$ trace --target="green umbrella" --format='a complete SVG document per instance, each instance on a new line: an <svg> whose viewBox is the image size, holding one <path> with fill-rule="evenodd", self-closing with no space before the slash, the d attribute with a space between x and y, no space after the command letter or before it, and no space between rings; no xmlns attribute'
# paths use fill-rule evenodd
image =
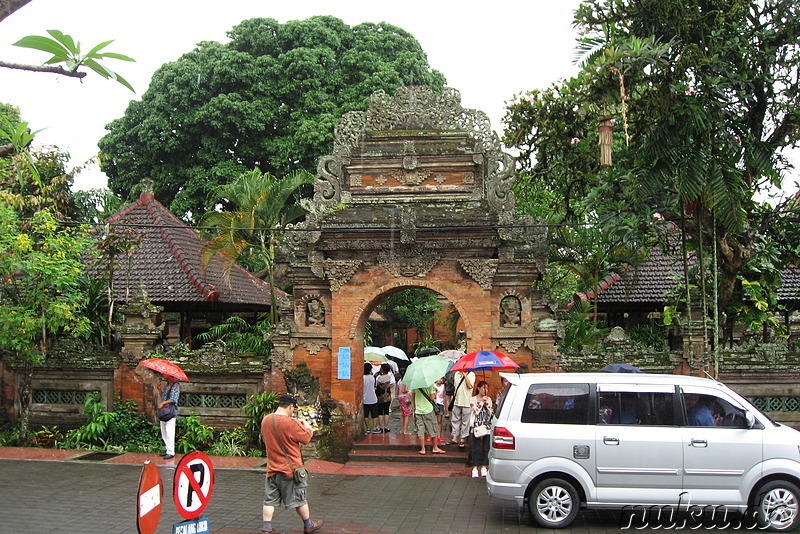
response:
<svg viewBox="0 0 800 534"><path fill-rule="evenodd" d="M438 355L433 355L420 358L408 367L402 380L405 385L410 389L417 389L429 387L437 380L443 377L453 363Z"/></svg>

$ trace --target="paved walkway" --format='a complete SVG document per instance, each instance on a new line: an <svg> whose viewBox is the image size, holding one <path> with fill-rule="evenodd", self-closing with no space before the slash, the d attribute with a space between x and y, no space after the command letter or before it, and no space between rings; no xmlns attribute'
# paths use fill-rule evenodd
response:
<svg viewBox="0 0 800 534"><path fill-rule="evenodd" d="M515 504L488 498L484 479L404 476L371 476L321 473L315 468L310 479L309 500L313 517L326 520L319 534L363 534L476 534L553 532L533 528L529 512L516 510ZM115 461L92 462L75 460L76 451L46 451L39 449L0 448L0 534L129 534L137 532L136 519L137 491L143 466ZM258 534L261 524L261 503L263 496L264 468L247 466L242 462L262 459L227 459L213 457L215 484L211 500L203 515L209 519L211 532L219 534ZM571 529L559 532L584 533L620 532L621 517L619 513L584 511ZM164 504L158 534L170 534L173 525L182 521L171 499L175 460L167 461L158 459L158 463L164 487ZM302 533L301 523L294 511L278 510L272 525L281 532ZM141 455L154 462L156 455Z"/></svg>

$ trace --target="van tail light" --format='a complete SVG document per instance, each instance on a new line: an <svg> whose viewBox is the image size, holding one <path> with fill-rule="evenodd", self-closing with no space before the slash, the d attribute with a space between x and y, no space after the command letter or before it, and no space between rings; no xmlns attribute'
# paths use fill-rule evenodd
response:
<svg viewBox="0 0 800 534"><path fill-rule="evenodd" d="M492 435L492 444L495 449L511 450L515 450L515 438L509 430L503 427L494 427Z"/></svg>

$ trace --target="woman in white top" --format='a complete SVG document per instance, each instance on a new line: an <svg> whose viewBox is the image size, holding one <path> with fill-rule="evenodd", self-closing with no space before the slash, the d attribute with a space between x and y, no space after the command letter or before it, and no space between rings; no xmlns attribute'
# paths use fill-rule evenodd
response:
<svg viewBox="0 0 800 534"><path fill-rule="evenodd" d="M377 426L378 411L377 406L377 398L375 389L376 385L376 380L372 373L372 365L368 362L364 362L363 389L364 416L367 434L379 433Z"/></svg>

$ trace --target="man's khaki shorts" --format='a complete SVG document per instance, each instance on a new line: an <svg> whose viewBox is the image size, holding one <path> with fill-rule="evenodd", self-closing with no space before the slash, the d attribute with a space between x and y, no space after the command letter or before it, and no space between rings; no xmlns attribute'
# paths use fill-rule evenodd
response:
<svg viewBox="0 0 800 534"><path fill-rule="evenodd" d="M264 506L269 506L278 507L281 503L287 508L297 508L306 504L307 502L306 492L307 488L307 476L301 483L295 483L293 477L277 472L274 476L266 477L265 486L265 491Z"/></svg>

